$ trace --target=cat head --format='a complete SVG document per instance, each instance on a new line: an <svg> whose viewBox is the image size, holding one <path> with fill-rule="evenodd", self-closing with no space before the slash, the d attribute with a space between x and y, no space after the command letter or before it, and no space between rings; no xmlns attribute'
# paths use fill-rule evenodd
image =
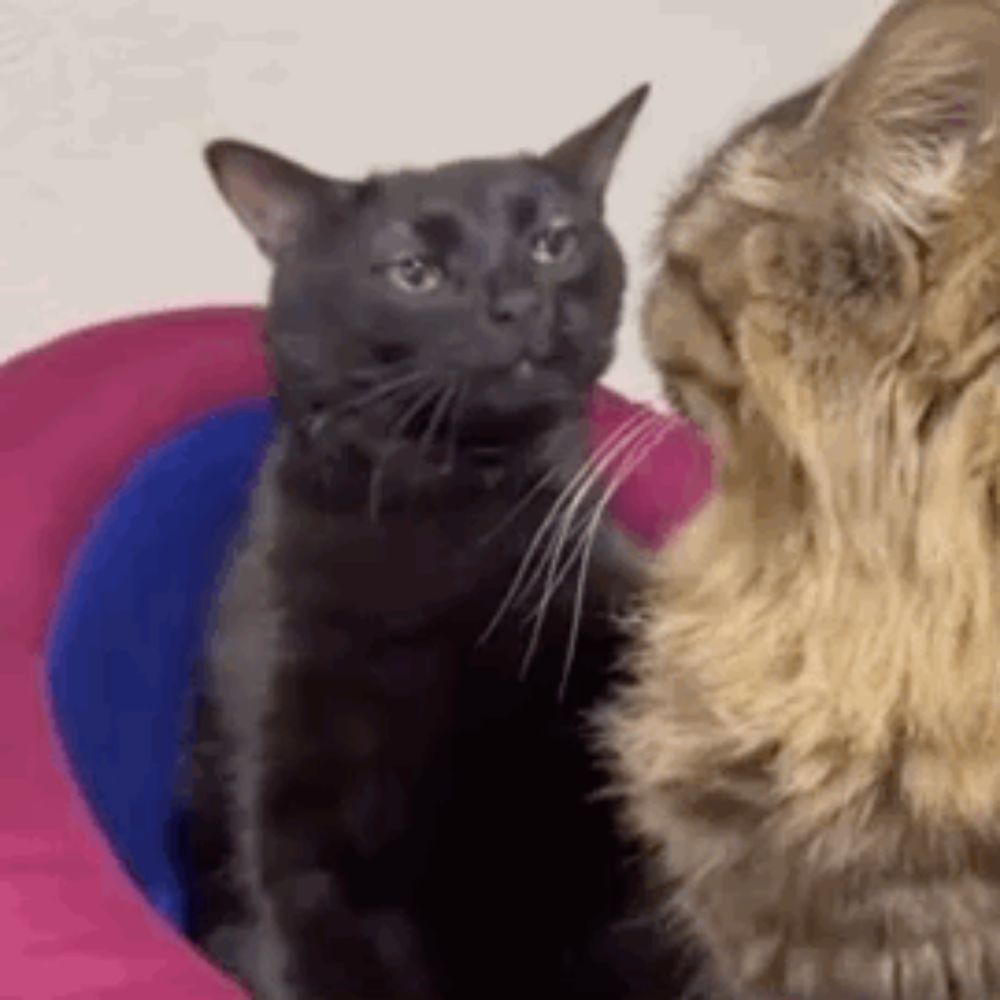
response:
<svg viewBox="0 0 1000 1000"><path fill-rule="evenodd" d="M494 448L581 414L589 390L611 360L624 280L622 256L603 220L604 195L617 157L649 90L643 86L545 154L456 162L430 169L375 175L357 182L322 176L263 149L233 141L217 141L207 148L207 160L221 193L274 266L267 336L283 412L292 421L376 451L392 440L439 450L447 435L453 448Z"/></svg>
<svg viewBox="0 0 1000 1000"><path fill-rule="evenodd" d="M894 5L856 54L828 79L775 105L737 131L708 162L668 211L658 247L659 272L646 301L643 333L669 393L705 429L721 454L724 477L738 468L761 477L785 460L818 496L842 488L863 491L891 481L915 483L921 473L948 463L969 473L974 440L997 449L1000 340L1000 4L994 0L908 0Z"/></svg>

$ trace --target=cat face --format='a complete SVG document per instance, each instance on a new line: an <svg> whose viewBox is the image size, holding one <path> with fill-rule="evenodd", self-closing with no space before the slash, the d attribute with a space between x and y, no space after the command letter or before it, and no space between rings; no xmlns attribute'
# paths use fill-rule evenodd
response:
<svg viewBox="0 0 1000 1000"><path fill-rule="evenodd" d="M906 479L914 490L949 464L971 476L971 441L997 448L1000 320L1000 5L995 0L906 0L893 8L854 57L829 79L778 104L739 130L705 166L669 211L660 240L660 271L646 302L644 335L670 394L705 428L724 457L724 469L759 470L777 454L791 460L817 495L850 489L858 496Z"/></svg>
<svg viewBox="0 0 1000 1000"><path fill-rule="evenodd" d="M529 435L581 410L587 393L611 359L623 285L623 258L602 219L603 196L615 160L648 91L641 87L596 122L543 156L463 161L432 169L374 176L359 184L323 178L263 150L232 142L214 143L207 156L223 194L275 265L268 328L271 354L285 410L376 447L386 438L432 447L450 434L452 447Z"/></svg>

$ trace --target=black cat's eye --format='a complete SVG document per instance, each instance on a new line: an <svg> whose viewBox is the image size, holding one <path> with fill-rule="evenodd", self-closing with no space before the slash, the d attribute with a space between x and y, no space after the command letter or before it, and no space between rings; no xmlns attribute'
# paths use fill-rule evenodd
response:
<svg viewBox="0 0 1000 1000"><path fill-rule="evenodd" d="M441 268L431 260L414 255L401 258L390 263L385 269L385 273L396 287L406 292L416 294L426 294L438 289L444 276Z"/></svg>
<svg viewBox="0 0 1000 1000"><path fill-rule="evenodd" d="M575 253L579 245L579 234L576 226L568 220L557 220L533 240L531 248L531 256L536 263L546 266L566 261Z"/></svg>

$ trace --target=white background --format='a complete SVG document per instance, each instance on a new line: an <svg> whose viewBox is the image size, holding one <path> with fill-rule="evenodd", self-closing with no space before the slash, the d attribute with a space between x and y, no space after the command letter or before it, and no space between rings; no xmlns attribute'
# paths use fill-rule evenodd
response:
<svg viewBox="0 0 1000 1000"><path fill-rule="evenodd" d="M79 325L132 312L175 306L260 301L265 290L266 266L217 198L200 161L203 142L224 133L272 146L325 172L359 176L371 168L429 164L448 158L545 148L598 113L637 83L649 79L655 88L619 169L609 201L610 218L633 268L627 313L611 384L633 396L649 398L656 390L639 352L635 307L647 274L647 240L669 191L742 116L827 70L853 49L886 5L883 0L285 0L0 0L0 360Z"/></svg>

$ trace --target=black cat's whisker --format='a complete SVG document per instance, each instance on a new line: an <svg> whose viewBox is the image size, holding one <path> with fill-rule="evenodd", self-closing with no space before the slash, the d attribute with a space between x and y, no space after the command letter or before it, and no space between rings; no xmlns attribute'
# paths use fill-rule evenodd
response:
<svg viewBox="0 0 1000 1000"><path fill-rule="evenodd" d="M337 413L352 409L359 409L387 396L393 395L396 391L433 377L429 374L421 370L417 370L371 387L366 391L347 400L339 407Z"/></svg>
<svg viewBox="0 0 1000 1000"><path fill-rule="evenodd" d="M543 543L552 525L557 522L562 505L574 495L580 483L586 479L592 467L607 454L613 451L621 439L639 418L635 415L621 425L594 450L556 496L548 513L533 536L519 564L518 569L495 614L479 638L478 643L483 644L495 630L507 612L530 587L523 586L525 578L530 572L533 558ZM557 477L560 470L553 469L535 485L521 503L526 503L551 480ZM535 577L533 573L531 585Z"/></svg>
<svg viewBox="0 0 1000 1000"><path fill-rule="evenodd" d="M546 486L551 484L562 472L561 468L553 467L548 470L530 486L519 500L515 502L502 518L487 532L480 538L479 545L485 545L518 517L530 503Z"/></svg>
<svg viewBox="0 0 1000 1000"><path fill-rule="evenodd" d="M575 556L579 551L574 541L570 554L561 567L553 574L553 570L571 535L578 540L587 527L589 514L600 506L604 494L602 493L589 510L584 512L575 523L570 523L574 517L571 513L563 522L564 531L561 539L562 543L554 554L550 552L549 558L546 562L550 569L550 574L546 584L545 593L558 590L570 572ZM644 455L662 439L664 429L657 426L658 421L645 421L636 435L631 436L627 446L620 448L601 471L601 476L608 471L608 467L622 452L626 452L622 463L623 467L632 461L633 456L640 450ZM611 481L619 482L619 469L612 474ZM529 616L529 620L535 619L538 613L537 607Z"/></svg>
<svg viewBox="0 0 1000 1000"><path fill-rule="evenodd" d="M406 429L414 418L429 405L431 404L440 391L440 384L435 378L433 384L420 388L415 392L411 405L406 408L396 421L391 424L387 432L387 437L391 440L404 433Z"/></svg>
<svg viewBox="0 0 1000 1000"><path fill-rule="evenodd" d="M544 546L529 575L521 584L519 599L530 593L546 574L555 539L561 537L560 526L573 517L576 510L609 466L634 439L635 435L641 433L641 426L646 420L645 415L637 414L624 423L587 458L557 498L535 537L539 546ZM529 552L526 556L526 561L534 554Z"/></svg>
<svg viewBox="0 0 1000 1000"><path fill-rule="evenodd" d="M443 423L450 408L453 396L458 392L454 382L449 382L440 388L440 396L435 404L419 442L419 447L421 454L426 454L429 448L433 445L439 428Z"/></svg>
<svg viewBox="0 0 1000 1000"><path fill-rule="evenodd" d="M618 457L634 445L638 444L656 423L655 416L648 414L637 414L635 420L626 425L626 432L619 436L614 446L597 460L590 463L588 474L564 504L558 522L552 526L549 545L539 561L532 577L525 585L526 592L533 588L548 568L545 593L551 590L560 555L573 528L577 513L590 497L591 492L612 466ZM584 512L578 525L588 515Z"/></svg>
<svg viewBox="0 0 1000 1000"><path fill-rule="evenodd" d="M589 570L595 544L608 507L620 488L664 438L667 429L660 427L641 443L637 444L618 470L599 500L583 533L568 560L571 565L579 553L579 571L575 589L570 629L560 682L558 697L560 702L565 699L578 643Z"/></svg>
<svg viewBox="0 0 1000 1000"><path fill-rule="evenodd" d="M386 458L382 456L373 466L370 474L369 483L368 512L369 520L374 524L378 522L381 499L382 477Z"/></svg>
<svg viewBox="0 0 1000 1000"><path fill-rule="evenodd" d="M377 459L373 464L370 475L369 481L368 514L370 521L374 524L378 522L382 496L382 485L386 464L398 447L389 445L381 450Z"/></svg>
<svg viewBox="0 0 1000 1000"><path fill-rule="evenodd" d="M449 414L450 422L447 435L446 466L449 470L454 469L458 445L458 437L462 411L468 391L468 382L458 379L456 384L457 388Z"/></svg>
<svg viewBox="0 0 1000 1000"><path fill-rule="evenodd" d="M566 498L572 494L579 481L585 478L590 464L618 438L625 429L623 424L619 429L601 444L593 455L589 456L557 495L550 510L533 536L519 564L518 569L495 614L479 638L479 645L486 641L502 620L507 611L514 605L525 588L521 585L531 566L534 554L542 544L550 525L558 516L560 506ZM533 486L519 503L525 506L532 498L561 473L561 469L553 468ZM511 511L499 525L514 519ZM493 536L499 530L499 526L492 529Z"/></svg>
<svg viewBox="0 0 1000 1000"><path fill-rule="evenodd" d="M561 499L558 515L549 526L547 543L544 551L537 561L531 576L525 583L522 592L528 593L545 577L551 581L551 562L556 558L571 529L579 509L589 498L591 492L618 457L644 433L649 422L647 416L641 414L634 417L622 427L622 433L615 436L610 447L593 455L583 468L584 476L577 480ZM529 613L528 620L535 616Z"/></svg>
<svg viewBox="0 0 1000 1000"><path fill-rule="evenodd" d="M551 540L531 580L526 586L526 592L544 575L545 584L539 600L528 620L533 620L532 632L522 660L521 677L525 677L537 650L547 613L561 580L565 578L565 572L559 573L559 563L561 554L573 526L576 513L588 497L590 491L619 455L643 437L655 423L655 415L643 413L635 420L630 420L631 429L617 441L615 447L601 458L600 462L592 463L588 476L572 493L557 523L561 524L558 536Z"/></svg>
<svg viewBox="0 0 1000 1000"><path fill-rule="evenodd" d="M386 377L397 374L401 371L415 370L412 359L408 358L403 360L386 364L377 364L370 366L357 366L352 368L348 376L348 380L362 388L374 383Z"/></svg>
<svg viewBox="0 0 1000 1000"><path fill-rule="evenodd" d="M414 405L406 410L396 431L404 429L405 425L426 402L427 393L420 389L426 382L435 380L433 374L422 371L418 371L377 388L383 401L389 401L394 395L402 397L404 404L408 395L403 391L414 385ZM382 483L386 466L391 457L399 450L400 444L394 441L395 434L391 429L386 435L388 443L382 447L373 462L369 477L368 503L367 508L369 520L373 523L377 523L381 504L382 490Z"/></svg>
<svg viewBox="0 0 1000 1000"><path fill-rule="evenodd" d="M368 516L372 523L377 523L382 494L382 482L386 465L390 459L402 446L396 439L405 429L409 423L434 397L439 390L439 386L435 384L422 391L418 388L412 403L386 434L388 444L381 449L377 458L373 463L369 479ZM434 379L429 373L420 373L425 379Z"/></svg>

